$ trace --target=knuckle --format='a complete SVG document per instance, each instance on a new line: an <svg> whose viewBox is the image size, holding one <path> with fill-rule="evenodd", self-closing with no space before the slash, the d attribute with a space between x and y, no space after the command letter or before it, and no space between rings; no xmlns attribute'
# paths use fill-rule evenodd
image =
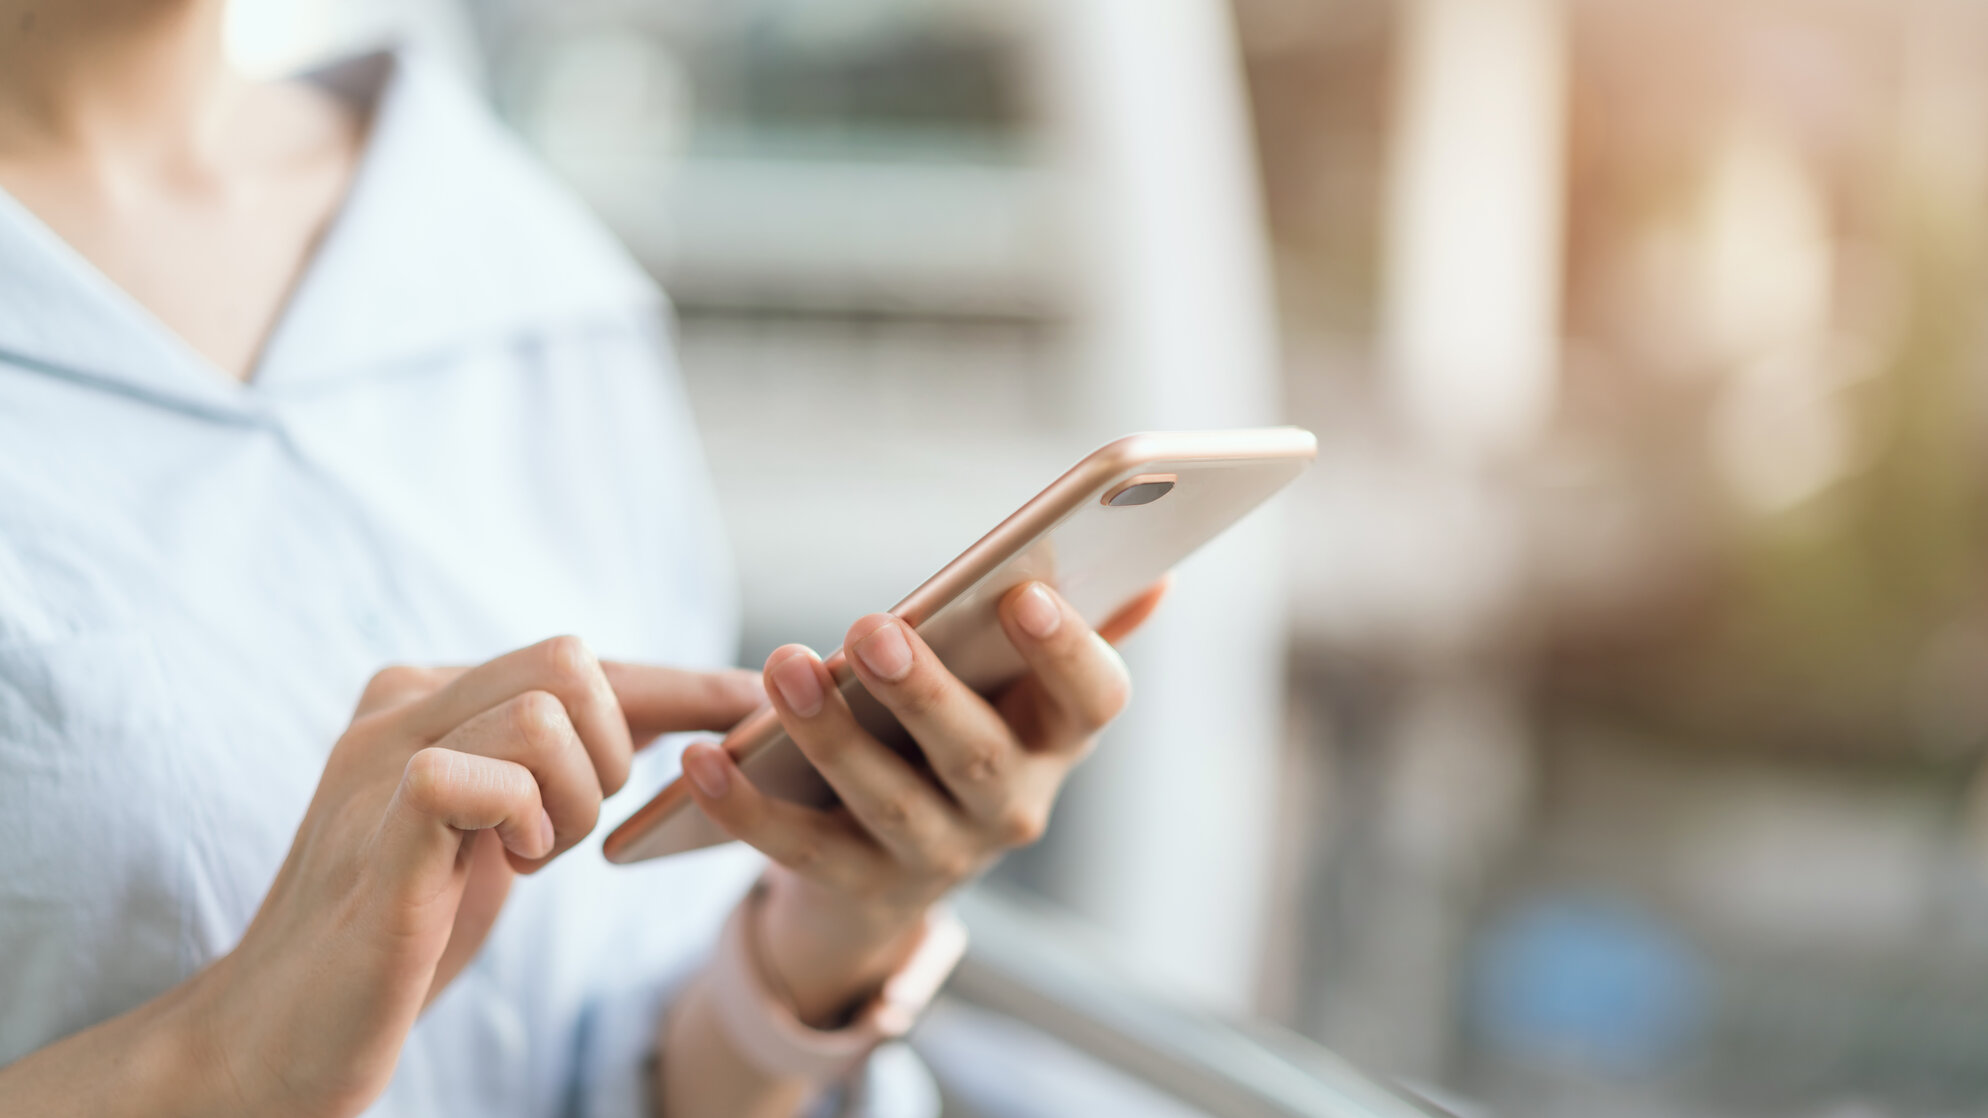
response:
<svg viewBox="0 0 1988 1118"><path fill-rule="evenodd" d="M434 812L458 780L458 758L450 751L431 747L420 750L410 757L405 767L403 778L404 795L409 805L423 812Z"/></svg>
<svg viewBox="0 0 1988 1118"><path fill-rule="evenodd" d="M998 783L1007 769L1005 752L988 744L971 749L956 765L952 775L963 784L982 786Z"/></svg>
<svg viewBox="0 0 1988 1118"><path fill-rule="evenodd" d="M1001 814L996 822L996 833L999 840L1006 846L1011 848L1022 847L1034 844L1043 836L1047 823L1046 813L1033 806L1019 804L1010 807Z"/></svg>
<svg viewBox="0 0 1988 1118"><path fill-rule="evenodd" d="M372 676L369 682L370 687L382 689L400 689L416 684L426 677L428 673L423 669L411 665L401 664L391 664L380 669Z"/></svg>
<svg viewBox="0 0 1988 1118"><path fill-rule="evenodd" d="M433 673L427 669L403 664L393 664L382 668L371 676L363 692L365 699L380 699L401 694L426 691L432 688Z"/></svg>
<svg viewBox="0 0 1988 1118"><path fill-rule="evenodd" d="M512 728L526 742L535 746L544 746L562 737L567 724L564 707L557 697L546 691L529 691L516 697L507 705Z"/></svg>
<svg viewBox="0 0 1988 1118"><path fill-rule="evenodd" d="M909 828L914 810L914 801L911 795L899 792L882 797L875 804L871 812L872 822L880 829L893 833L902 833Z"/></svg>
<svg viewBox="0 0 1988 1118"><path fill-rule="evenodd" d="M539 646L543 670L550 689L561 690L591 688L594 678L599 672L599 661L584 640L574 635L561 635L546 640Z"/></svg>
<svg viewBox="0 0 1988 1118"><path fill-rule="evenodd" d="M930 862L931 870L945 881L957 883L972 877L979 869L979 859L973 854L967 851L955 848L935 853Z"/></svg>

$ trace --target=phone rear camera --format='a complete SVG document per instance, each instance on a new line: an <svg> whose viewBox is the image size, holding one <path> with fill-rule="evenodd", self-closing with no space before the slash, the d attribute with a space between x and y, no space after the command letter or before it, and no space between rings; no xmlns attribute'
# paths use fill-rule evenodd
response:
<svg viewBox="0 0 1988 1118"><path fill-rule="evenodd" d="M1150 504L1167 495L1175 486L1175 480L1171 477L1159 478L1135 478L1106 493L1102 503L1112 507L1126 507Z"/></svg>

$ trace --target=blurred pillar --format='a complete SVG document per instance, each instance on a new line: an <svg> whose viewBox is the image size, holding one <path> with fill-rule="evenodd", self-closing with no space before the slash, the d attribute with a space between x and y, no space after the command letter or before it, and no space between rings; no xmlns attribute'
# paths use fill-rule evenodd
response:
<svg viewBox="0 0 1988 1118"><path fill-rule="evenodd" d="M1560 351L1566 56L1563 0L1407 0L1401 6L1383 254L1382 359L1390 398L1409 436L1410 469L1476 512L1440 526L1454 563L1485 563L1495 552L1486 541L1521 533L1519 501L1487 466L1529 448L1551 417ZM1485 879L1522 828L1531 781L1533 732L1524 703L1523 634L1515 631L1522 558L1500 579L1473 578L1483 595L1459 626L1433 626L1442 640L1408 640L1407 684L1382 738L1378 871L1360 897L1363 921L1347 988L1322 994L1372 1011L1363 1021L1342 1021L1334 1036L1359 1035L1358 1055L1395 1073L1440 1079L1450 1061L1466 932Z"/></svg>
<svg viewBox="0 0 1988 1118"><path fill-rule="evenodd" d="M1383 356L1401 412L1427 449L1466 460L1519 447L1537 432L1551 408L1558 356L1564 171L1564 15L1560 0L1410 0L1402 6L1384 238Z"/></svg>
<svg viewBox="0 0 1988 1118"><path fill-rule="evenodd" d="M1279 410L1274 311L1247 99L1230 11L1218 0L1068 0L1041 6L1048 36L1048 108L1075 191L1071 254L1083 381L1071 387L1084 430L1102 439L1136 429L1205 428L1273 423ZM1134 965L1182 992L1232 1010L1248 1008L1263 934L1283 700L1286 598L1274 514L1267 511L1194 558L1179 573L1172 601L1126 651L1136 680L1134 705L1072 786L1042 871L1052 894L1112 932Z"/></svg>

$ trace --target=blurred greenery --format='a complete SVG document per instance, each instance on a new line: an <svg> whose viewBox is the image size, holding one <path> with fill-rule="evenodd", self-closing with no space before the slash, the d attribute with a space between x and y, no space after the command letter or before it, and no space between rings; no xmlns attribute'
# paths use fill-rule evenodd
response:
<svg viewBox="0 0 1988 1118"><path fill-rule="evenodd" d="M1949 690L1966 682L1942 677L1935 649L1945 631L1979 618L1988 570L1988 484L1982 466L1981 327L1988 263L1982 215L1941 203L1942 185L1907 180L1886 217L1888 239L1906 289L1898 334L1878 376L1851 391L1852 419L1875 438L1877 450L1867 465L1803 506L1779 514L1738 516L1731 526L1738 546L1724 611L1684 670L1712 718L1738 714L1737 725L1759 728L1773 745L1790 739L1851 749L1913 749L1941 755L1978 751L1988 739L1988 725L1931 728L1915 713L1915 703L1965 708ZM1976 686L1988 690L1986 663Z"/></svg>

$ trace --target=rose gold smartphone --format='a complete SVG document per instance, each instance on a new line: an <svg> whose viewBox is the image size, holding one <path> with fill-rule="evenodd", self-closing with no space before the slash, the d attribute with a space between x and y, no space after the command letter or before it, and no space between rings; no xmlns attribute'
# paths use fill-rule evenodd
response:
<svg viewBox="0 0 1988 1118"><path fill-rule="evenodd" d="M1048 582L1094 627L1105 622L1190 553L1219 534L1295 478L1316 456L1316 438L1300 428L1269 428L1225 431L1146 433L1119 439L1090 454L890 611L914 627L954 674L984 695L995 693L1021 676L1024 666L999 624L995 606L1006 592L1030 579ZM812 805L833 804L835 795L786 735L770 705L747 717L722 742L751 782L771 796ZM703 815L679 777L607 837L603 850L611 862L629 863L727 842L727 837ZM858 720L882 741L904 752L917 749L887 710L862 688L839 650L825 662Z"/></svg>

